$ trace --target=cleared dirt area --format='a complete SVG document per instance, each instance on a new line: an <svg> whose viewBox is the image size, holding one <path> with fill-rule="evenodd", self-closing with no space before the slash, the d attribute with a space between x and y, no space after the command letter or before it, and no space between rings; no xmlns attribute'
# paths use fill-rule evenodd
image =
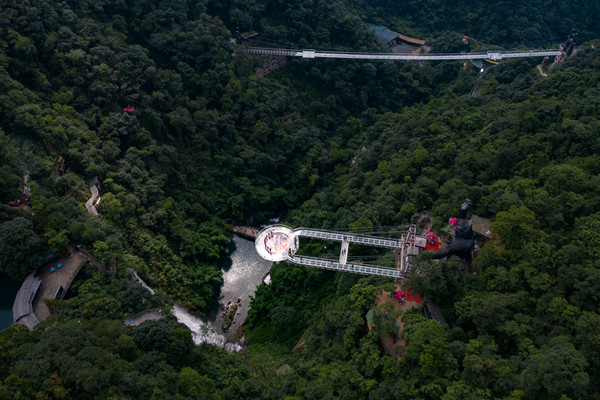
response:
<svg viewBox="0 0 600 400"><path fill-rule="evenodd" d="M406 341L401 336L404 326L401 315L395 320L398 323L399 329L398 333L394 335L380 335L381 344L389 355L396 359L400 357L403 349L406 345ZM402 315L408 309L417 308L421 306L421 302L406 300L401 304L396 298L395 300L393 292L382 291L377 294L375 301L376 307L373 308L379 308L385 304L391 304L393 308L393 311L401 311ZM396 286L397 290L401 290L399 284Z"/></svg>

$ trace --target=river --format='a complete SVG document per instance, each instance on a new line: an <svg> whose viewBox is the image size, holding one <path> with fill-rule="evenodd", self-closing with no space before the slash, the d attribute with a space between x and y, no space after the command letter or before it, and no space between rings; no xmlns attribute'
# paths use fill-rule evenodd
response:
<svg viewBox="0 0 600 400"><path fill-rule="evenodd" d="M173 313L179 321L183 323L192 330L195 344L211 343L224 347L229 351L240 351L243 340L241 336L241 327L247 316L251 296L269 271L272 263L261 258L257 253L254 246L254 242L234 236L232 240L234 249L230 255L231 264L223 267L223 284L217 305L210 314L208 322L190 314L185 308L177 305L173 308ZM240 304L228 332L223 332L222 328L223 322L223 307L231 302Z"/></svg>
<svg viewBox="0 0 600 400"><path fill-rule="evenodd" d="M8 275L0 273L0 330L7 328L13 323L12 307L17 293L22 283L10 279Z"/></svg>
<svg viewBox="0 0 600 400"><path fill-rule="evenodd" d="M233 236L233 250L230 255L231 264L222 267L224 281L218 303L210 314L209 320L205 321L191 314L184 308L178 305L174 306L173 313L179 321L188 326L193 332L194 340L197 344L210 343L224 347L230 351L240 351L241 327L248 313L250 297L269 271L272 263L261 258L256 252L253 241ZM8 327L13 322L12 307L21 283L11 280L6 274L0 274L0 330ZM230 302L235 303L239 301L239 306L232 324L228 332L224 333L222 329L223 319L223 307Z"/></svg>

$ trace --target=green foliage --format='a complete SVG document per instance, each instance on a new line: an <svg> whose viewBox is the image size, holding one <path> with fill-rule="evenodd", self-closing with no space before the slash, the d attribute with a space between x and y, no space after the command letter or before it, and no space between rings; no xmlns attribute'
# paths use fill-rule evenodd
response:
<svg viewBox="0 0 600 400"><path fill-rule="evenodd" d="M16 197L18 193L16 191L19 181L16 159L16 150L11 144L9 138L1 128L0 130L0 198L4 200L10 200L9 196Z"/></svg>
<svg viewBox="0 0 600 400"><path fill-rule="evenodd" d="M405 332L408 342L406 349L409 354L409 362L419 365L421 376L429 378L436 378L453 374L452 364L456 362L447 350L448 346L447 342L444 336L444 327L436 321L428 320L406 325Z"/></svg>
<svg viewBox="0 0 600 400"><path fill-rule="evenodd" d="M271 311L271 323L275 329L281 332L289 332L293 329L295 317L296 309L291 306L285 306L281 305L274 307Z"/></svg>
<svg viewBox="0 0 600 400"><path fill-rule="evenodd" d="M218 399L219 397L215 390L215 383L209 378L200 374L195 370L189 367L183 367L179 373L179 385L184 395L194 398Z"/></svg>
<svg viewBox="0 0 600 400"><path fill-rule="evenodd" d="M258 287L251 301L246 324L253 329L248 334L248 340L258 344L273 342L287 346L293 347L308 324L313 320L315 312L321 302L333 293L332 282L328 279L323 279L329 273L319 270L302 268L290 265L275 264L271 269L271 284ZM281 335L281 329L285 331L287 335Z"/></svg>
<svg viewBox="0 0 600 400"><path fill-rule="evenodd" d="M378 289L377 287L373 285L366 282L359 282L350 289L350 300L352 305L352 309L361 312L365 312L373 302L377 293Z"/></svg>
<svg viewBox="0 0 600 400"><path fill-rule="evenodd" d="M509 249L519 249L529 242L538 239L543 233L538 230L538 223L533 212L524 206L520 207L511 206L508 211L499 212L496 219L490 227L494 234L498 235L502 243L505 243Z"/></svg>
<svg viewBox="0 0 600 400"><path fill-rule="evenodd" d="M600 254L598 238L600 237L600 214L597 213L592 215L578 219L576 223L576 229L577 235L573 242L574 245L578 246L579 250L589 257L596 257Z"/></svg>
<svg viewBox="0 0 600 400"><path fill-rule="evenodd" d="M27 275L35 270L41 261L41 252L44 247L44 242L33 230L33 223L29 220L22 217L19 217L12 220L5 222L0 225L0 271L9 274L11 279L19 281L24 279Z"/></svg>
<svg viewBox="0 0 600 400"><path fill-rule="evenodd" d="M522 382L527 398L539 398L558 399L564 396L573 396L578 398L586 395L589 381L589 376L584 370L588 365L587 361L576 350L566 337L559 336L551 340L547 346L539 352L530 356L522 373Z"/></svg>
<svg viewBox="0 0 600 400"><path fill-rule="evenodd" d="M552 1L543 5L533 1L525 1L512 8L505 3L498 1L487 2L481 1L470 2L460 1L449 4L442 1L434 1L407 3L400 9L392 2L382 0L357 2L367 15L368 21L374 18L385 21L384 25L397 26L396 30L414 37L438 37L433 44L438 51L450 50L459 51L480 49L483 42L494 45L511 47L530 44L534 40L541 40L538 45L542 47L549 45L557 37L565 37L573 26L577 26L583 41L597 37L597 29L593 24L593 19L600 11L597 6L581 2L575 3L573 8L561 8L561 2ZM464 34L469 35L469 46L465 46L461 40Z"/></svg>
<svg viewBox="0 0 600 400"><path fill-rule="evenodd" d="M107 264L116 264L121 276L110 278L87 268L71 287L70 300L50 302L55 314L32 333L14 326L0 333L0 398L379 398L524 398L599 397L597 306L600 281L597 250L600 171L598 45L582 47L572 59L540 74L529 60L506 61L486 69L484 74L454 62L424 64L323 60L295 60L264 78L253 75L264 59L246 55L229 42L232 30L257 31L265 40L293 47L373 51L384 49L363 22L381 23L410 36L430 39L435 51L488 50L494 46L546 46L576 26L583 40L598 37L599 7L591 2L524 2L516 6L498 2L446 2L435 0L398 4L388 1L325 2L237 1L104 3L71 0L64 2L5 2L0 14L0 198L4 203L18 198L24 174L30 177L32 210L0 210L0 269L20 279L40 265L36 255L46 240L52 249L66 254L69 245L81 245ZM148 323L128 332L117 319L164 304L165 295L152 296L130 280L126 268L134 268L154 287L168 292L176 301L204 314L211 308L222 283L220 269L232 223L262 223L275 216L287 216L290 224L362 232L403 225L424 207L430 210L438 231L467 195L476 202L476 213L492 218L493 241L484 245L473 265L421 260L407 285L441 304L452 331L406 312L407 358L397 364L380 350L375 333L366 334L364 315L384 279L336 278L334 273L280 265L272 267L273 284L257 288L248 319L249 364L216 348L193 348L189 332L171 320ZM98 175L102 202L100 217L89 216L83 206L89 195L86 182ZM380 257L353 248L351 254ZM467 47L460 41L465 33L471 36ZM135 114L121 111L124 106L136 107ZM392 317L379 314L383 327ZM477 96L467 95L478 81Z"/></svg>
<svg viewBox="0 0 600 400"><path fill-rule="evenodd" d="M162 353L169 362L175 365L185 365L194 344L189 330L183 325L175 321L164 319L156 321L146 321L136 328L133 335L133 340L138 348L146 352L155 351Z"/></svg>
<svg viewBox="0 0 600 400"><path fill-rule="evenodd" d="M118 317L120 313L120 306L119 302L112 298L108 297L101 297L87 302L84 306L83 310L82 317L87 318L99 318L112 319Z"/></svg>
<svg viewBox="0 0 600 400"><path fill-rule="evenodd" d="M9 395L13 398L113 398L138 397L150 398L160 392L161 398L192 398L205 397L219 400L223 386L216 383L229 379L227 375L234 372L242 381L248 375L243 366L235 367L241 360L222 351L215 354L209 350L203 353L198 349L191 351L191 346L185 345L186 357L196 368L187 366L177 370L164 361L174 356L160 352L162 350L178 352L183 343L191 341L189 331L181 332L176 323L164 321L160 328L150 329L159 336L141 341L154 347L157 352L143 353L137 349L131 334L120 321L112 322L96 320L90 324L79 321L72 321L62 326L49 326L35 334L31 333L21 324L14 325L0 333L0 343L3 349L0 373L0 395ZM145 336L134 331L133 336Z"/></svg>
<svg viewBox="0 0 600 400"><path fill-rule="evenodd" d="M410 288L416 292L422 294L425 298L430 299L439 304L446 304L451 303L460 294L460 284L463 277L463 267L458 259L454 258L449 261L443 261L435 262L431 260L423 260L416 263L413 274L406 280L406 287Z"/></svg>
<svg viewBox="0 0 600 400"><path fill-rule="evenodd" d="M66 254L69 249L68 244L69 246L68 231L64 229L59 232L49 231L46 235L48 239L48 243L56 254Z"/></svg>

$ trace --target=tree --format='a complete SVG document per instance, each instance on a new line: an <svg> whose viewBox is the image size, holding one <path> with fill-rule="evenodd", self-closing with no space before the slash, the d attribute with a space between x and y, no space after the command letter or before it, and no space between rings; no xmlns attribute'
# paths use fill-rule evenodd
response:
<svg viewBox="0 0 600 400"><path fill-rule="evenodd" d="M489 227L494 234L499 236L499 240L503 243L510 249L521 249L525 243L530 241L537 240L544 236L544 232L539 230L539 224L533 212L524 206L517 207L513 205L506 211L498 212L496 219Z"/></svg>
<svg viewBox="0 0 600 400"><path fill-rule="evenodd" d="M577 331L576 342L580 351L584 356L590 365L590 372L591 378L590 387L597 387L600 380L600 314L589 312L582 313L577 322Z"/></svg>
<svg viewBox="0 0 600 400"><path fill-rule="evenodd" d="M72 238L73 238L75 243L83 243L90 244L94 243L97 239L98 233L96 227L90 222L86 222L76 221L69 226L69 230Z"/></svg>
<svg viewBox="0 0 600 400"><path fill-rule="evenodd" d="M471 386L467 384L462 381L454 381L446 390L446 392L442 398L442 400L485 400L493 398L489 390L484 390Z"/></svg>
<svg viewBox="0 0 600 400"><path fill-rule="evenodd" d="M438 322L434 320L422 320L419 322L406 324L404 331L408 339L408 343L406 349L409 354L409 361L414 364L418 365L421 373L422 377L439 378L447 375L451 375L456 372L453 368L456 362L451 353L447 351L448 344L444 335L445 328Z"/></svg>
<svg viewBox="0 0 600 400"><path fill-rule="evenodd" d="M415 267L406 282L407 287L429 299L444 304L452 301L459 291L459 283L463 275L463 268L459 259L455 257L448 261L427 260L423 259L418 261Z"/></svg>
<svg viewBox="0 0 600 400"><path fill-rule="evenodd" d="M18 170L15 162L16 156L16 152L14 148L11 144L9 138L1 128L0 130L0 199L5 200L9 194L10 195L16 196L19 183Z"/></svg>
<svg viewBox="0 0 600 400"><path fill-rule="evenodd" d="M43 249L44 245L44 241L33 231L33 225L31 221L22 217L18 217L13 220L5 222L0 225L0 271L4 272L10 275L12 279L19 281L23 279L36 268L41 264L41 257L40 253Z"/></svg>
<svg viewBox="0 0 600 400"><path fill-rule="evenodd" d="M124 211L121 200L112 193L108 192L101 196L102 200L102 206L108 217L110 219L115 222L119 220Z"/></svg>
<svg viewBox="0 0 600 400"><path fill-rule="evenodd" d="M578 193L585 190L589 187L589 177L583 170L572 164L560 164L546 167L540 170L539 177L544 183L544 188L552 195L556 195L561 192L570 191Z"/></svg>
<svg viewBox="0 0 600 400"><path fill-rule="evenodd" d="M187 367L183 367L179 373L179 386L184 394L193 398L200 398L210 400L217 399L219 398L216 392L215 382L207 376L201 374L193 368Z"/></svg>
<svg viewBox="0 0 600 400"><path fill-rule="evenodd" d="M68 230L62 229L58 232L49 232L52 233L51 237L45 236L48 237L48 243L54 251L58 254L65 255L69 253L69 249Z"/></svg>
<svg viewBox="0 0 600 400"><path fill-rule="evenodd" d="M120 303L116 300L112 298L108 297L100 297L89 301L85 303L82 314L83 318L96 318L109 319L118 318L121 314L120 307Z"/></svg>
<svg viewBox="0 0 600 400"><path fill-rule="evenodd" d="M463 366L462 378L464 382L468 382L470 386L478 388L484 391L489 391L494 390L498 397L506 395L508 391L516 386L516 382L509 379L512 378L511 369L508 361L497 355L498 347L490 337L481 336L476 339L470 340L466 347L466 354L462 362Z"/></svg>
<svg viewBox="0 0 600 400"><path fill-rule="evenodd" d="M576 236L573 244L577 245L582 253L589 257L596 259L600 254L600 213L596 213L591 215L577 219L575 224L576 230Z"/></svg>
<svg viewBox="0 0 600 400"><path fill-rule="evenodd" d="M271 311L271 321L275 329L282 332L291 331L294 329L294 324L296 320L296 315L297 313L294 307L290 306L280 305L275 307Z"/></svg>
<svg viewBox="0 0 600 400"><path fill-rule="evenodd" d="M352 309L358 311L365 312L373 302L377 293L377 287L373 285L363 281L356 284L350 290L350 299L352 303Z"/></svg>
<svg viewBox="0 0 600 400"><path fill-rule="evenodd" d="M189 357L194 344L192 338L190 330L184 325L172 320L163 319L152 321L145 321L134 330L133 339L138 348L144 351L148 352L153 350L164 354L170 363L176 365L184 364Z"/></svg>
<svg viewBox="0 0 600 400"><path fill-rule="evenodd" d="M565 396L579 398L586 395L588 389L589 377L585 370L589 364L584 357L578 352L566 336L560 336L552 339L544 349L531 355L526 362L526 366L521 375L521 384L525 391L526 397L530 399L559 399Z"/></svg>

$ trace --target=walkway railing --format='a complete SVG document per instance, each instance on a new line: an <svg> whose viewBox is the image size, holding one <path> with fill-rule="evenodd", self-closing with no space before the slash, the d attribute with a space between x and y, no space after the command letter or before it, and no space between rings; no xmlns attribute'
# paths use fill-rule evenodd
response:
<svg viewBox="0 0 600 400"><path fill-rule="evenodd" d="M342 242L345 238L348 242L377 247L392 248L400 248L405 242L401 239L383 238L371 236L359 235L351 233L345 233L323 230L308 228L299 228L294 230L294 232L297 236L329 240Z"/></svg>
<svg viewBox="0 0 600 400"><path fill-rule="evenodd" d="M13 322L25 324L29 329L33 329L39 322L33 311L33 300L42 282L40 278L34 276L32 272L24 281L16 296L12 309L13 315Z"/></svg>
<svg viewBox="0 0 600 400"><path fill-rule="evenodd" d="M356 264L342 264L335 261L303 256L294 256L289 257L289 261L295 264L300 265L317 268L331 270L371 275L375 275L396 278L403 278L404 274L398 270L384 268L375 266Z"/></svg>

